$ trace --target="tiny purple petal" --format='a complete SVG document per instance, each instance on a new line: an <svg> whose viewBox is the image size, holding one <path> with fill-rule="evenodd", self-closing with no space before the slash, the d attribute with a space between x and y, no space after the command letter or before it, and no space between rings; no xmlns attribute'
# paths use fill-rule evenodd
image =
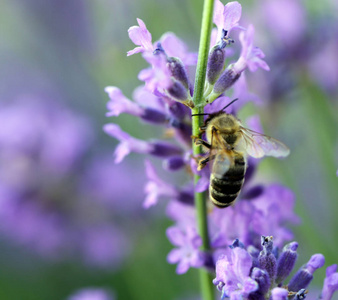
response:
<svg viewBox="0 0 338 300"><path fill-rule="evenodd" d="M117 147L114 154L115 156L115 163L120 163L124 158L127 155L131 152L142 153L148 153L153 149L152 145L144 141L134 138L125 132L123 132L119 126L115 124L106 124L103 128L106 133L118 139L121 143Z"/></svg>
<svg viewBox="0 0 338 300"><path fill-rule="evenodd" d="M186 44L174 34L169 32L170 33L166 33L161 37L160 41L163 48L168 56L169 57L176 57L180 59L186 67L187 66L192 65L196 65L197 61L197 53L189 53Z"/></svg>
<svg viewBox="0 0 338 300"><path fill-rule="evenodd" d="M151 161L146 160L145 164L147 177L149 180L145 187L146 198L143 204L144 208L148 209L150 207L158 203L158 198L161 196L165 196L173 198L177 195L178 191L175 188L175 187L167 183L159 178L154 167L150 162Z"/></svg>
<svg viewBox="0 0 338 300"><path fill-rule="evenodd" d="M255 72L259 68L269 71L270 69L266 62L261 59L265 57L264 52L258 48L253 46L254 30L253 25L249 25L248 29L246 31L242 31L239 36L240 41L242 45L241 55L237 62L233 65L233 69L239 74L243 72L247 68L249 68L251 72Z"/></svg>
<svg viewBox="0 0 338 300"><path fill-rule="evenodd" d="M272 289L272 300L287 300L288 298L288 292L287 290L283 288L277 288L279 287Z"/></svg>
<svg viewBox="0 0 338 300"><path fill-rule="evenodd" d="M145 81L146 86L149 91L153 92L157 89L168 89L172 85L171 74L170 70L167 66L167 61L165 56L160 54L158 55L154 55L151 53L145 52L143 55L146 61L152 65L152 68L142 70L139 74L138 77L140 80Z"/></svg>
<svg viewBox="0 0 338 300"><path fill-rule="evenodd" d="M326 270L326 277L324 281L324 284L320 300L330 300L332 297L334 292L338 290L338 280L337 265L335 264L336 265L329 266Z"/></svg>
<svg viewBox="0 0 338 300"><path fill-rule="evenodd" d="M124 96L122 92L119 88L111 86L109 86L105 88L105 92L108 93L110 100L107 104L107 108L109 112L106 113L106 116L118 116L122 113L127 113L135 116L139 116L143 114L143 110L141 107Z"/></svg>
<svg viewBox="0 0 338 300"><path fill-rule="evenodd" d="M225 5L223 15L224 20L223 29L229 32L234 28L238 27L238 23L241 17L242 9L241 4L236 1L232 1L234 2L229 2Z"/></svg>
<svg viewBox="0 0 338 300"><path fill-rule="evenodd" d="M325 262L325 257L321 254L313 254L306 266L307 270L312 274L318 269L322 267L324 267L323 266Z"/></svg>
<svg viewBox="0 0 338 300"><path fill-rule="evenodd" d="M137 47L130 51L128 51L127 56L133 55L133 54L147 51L148 52L153 52L154 48L152 44L152 37L150 33L147 29L145 24L144 23L141 19L137 19L139 26L133 26L128 29L128 33L130 38L134 44L139 46L141 47Z"/></svg>

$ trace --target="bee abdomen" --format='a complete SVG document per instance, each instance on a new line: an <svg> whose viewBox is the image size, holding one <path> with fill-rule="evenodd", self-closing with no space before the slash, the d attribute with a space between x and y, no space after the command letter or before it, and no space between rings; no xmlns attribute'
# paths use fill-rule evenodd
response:
<svg viewBox="0 0 338 300"><path fill-rule="evenodd" d="M218 174L211 174L209 191L210 195L210 200L218 207L223 208L232 205L238 196L243 184L246 167L245 162L243 158L237 158L234 165L224 174L221 176Z"/></svg>

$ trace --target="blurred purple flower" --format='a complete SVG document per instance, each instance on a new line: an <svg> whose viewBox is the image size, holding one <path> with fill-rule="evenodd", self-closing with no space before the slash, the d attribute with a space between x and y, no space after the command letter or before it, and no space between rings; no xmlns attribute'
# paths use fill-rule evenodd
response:
<svg viewBox="0 0 338 300"><path fill-rule="evenodd" d="M107 290L100 288L84 288L79 290L67 298L67 300L114 300L115 298L112 293Z"/></svg>
<svg viewBox="0 0 338 300"><path fill-rule="evenodd" d="M113 211L107 211L102 199L103 195L95 191L93 185L91 194L85 194L83 184L94 164L87 164L89 148L94 140L89 121L85 118L73 113L66 108L50 101L39 101L35 99L24 99L24 102L18 101L2 106L0 110L0 115L4 125L0 129L0 214L2 222L1 233L16 243L48 258L61 258L67 256L76 255L92 265L101 266L118 266L128 252L128 242L124 234L111 219ZM98 156L92 155L91 159L99 164L106 165L108 161L101 158L105 156L101 152ZM110 187L117 185L121 181L131 177L127 173L123 179L121 172L118 180L111 180ZM115 245L123 245L124 249ZM94 199L93 195L100 196Z"/></svg>

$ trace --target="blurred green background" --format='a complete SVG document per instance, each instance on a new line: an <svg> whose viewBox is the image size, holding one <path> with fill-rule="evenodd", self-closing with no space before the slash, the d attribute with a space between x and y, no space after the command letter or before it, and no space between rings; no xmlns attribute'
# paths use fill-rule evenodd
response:
<svg viewBox="0 0 338 300"><path fill-rule="evenodd" d="M94 122L101 146L110 147L112 154L117 141L105 136L101 129L104 124L111 121L119 123L122 128L133 136L149 138L161 132L146 125L140 126L139 121L130 116L122 116L110 121L105 117L107 97L103 88L109 85L119 86L126 96L131 97L133 89L141 84L137 78L138 71L147 66L140 55L126 57L126 52L134 47L127 35L128 28L136 23L137 16L145 22L155 41L165 32L171 31L187 42L190 51L197 51L203 2L194 0L151 1L147 0L87 0L0 0L1 33L0 54L0 101L9 102L22 95L30 94L37 97L54 96L76 111L89 116ZM315 54L324 56L325 45L335 40L338 54L338 23L333 14L337 6L333 1L319 2L312 0L301 3L306 16L305 28L297 46L299 53L292 59L292 46L275 36L271 38L268 26L264 26L264 1L242 1L244 24L259 22L256 31L257 44L266 53L271 72L266 74L261 70L249 75L249 90L261 98L266 105L258 108L248 107L248 112L259 113L266 133L283 141L291 148L291 156L282 161L267 158L263 161L257 174L261 181L282 182L296 193L296 212L301 218L302 224L293 228L296 239L300 244L298 266L302 265L315 253L322 253L326 258L326 266L338 262L338 198L338 180L336 173L338 166L338 116L337 87L328 88L316 79L308 65ZM184 299L198 297L199 285L197 270L190 270L187 274L179 276L175 274L175 266L166 263L166 256L172 248L165 235L165 230L171 223L165 216L163 204L143 213L137 224L131 218L130 222L136 229L133 251L119 270L110 271L91 268L76 261L66 261L50 262L0 238L0 299L46 300L64 299L76 290L87 286L106 287L114 291L118 299ZM325 268L315 273L315 286L321 287L325 272ZM325 73L325 69L317 68L316 75L331 81L333 75ZM143 159L142 155L132 155L126 160L132 163ZM338 70L337 60L328 62ZM286 79L287 84L279 90L280 86ZM277 50L287 55L275 55ZM143 200L140 195L139 206Z"/></svg>

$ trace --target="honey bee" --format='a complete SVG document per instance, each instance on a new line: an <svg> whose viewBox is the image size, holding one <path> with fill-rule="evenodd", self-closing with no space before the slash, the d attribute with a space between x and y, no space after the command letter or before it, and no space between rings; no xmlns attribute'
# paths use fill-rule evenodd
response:
<svg viewBox="0 0 338 300"><path fill-rule="evenodd" d="M289 148L281 142L275 139L244 127L238 118L231 114L224 112L224 109L238 99L235 99L220 111L209 115L205 122L204 126L200 128L201 132L205 132L207 141L200 139L195 139L195 144L203 146L208 149L208 155L198 161L198 170L204 168L208 162L213 161L209 189L209 196L214 205L220 208L228 207L234 203L240 192L243 184L247 166L247 155L256 158L260 158L264 156L285 157L290 153Z"/></svg>

